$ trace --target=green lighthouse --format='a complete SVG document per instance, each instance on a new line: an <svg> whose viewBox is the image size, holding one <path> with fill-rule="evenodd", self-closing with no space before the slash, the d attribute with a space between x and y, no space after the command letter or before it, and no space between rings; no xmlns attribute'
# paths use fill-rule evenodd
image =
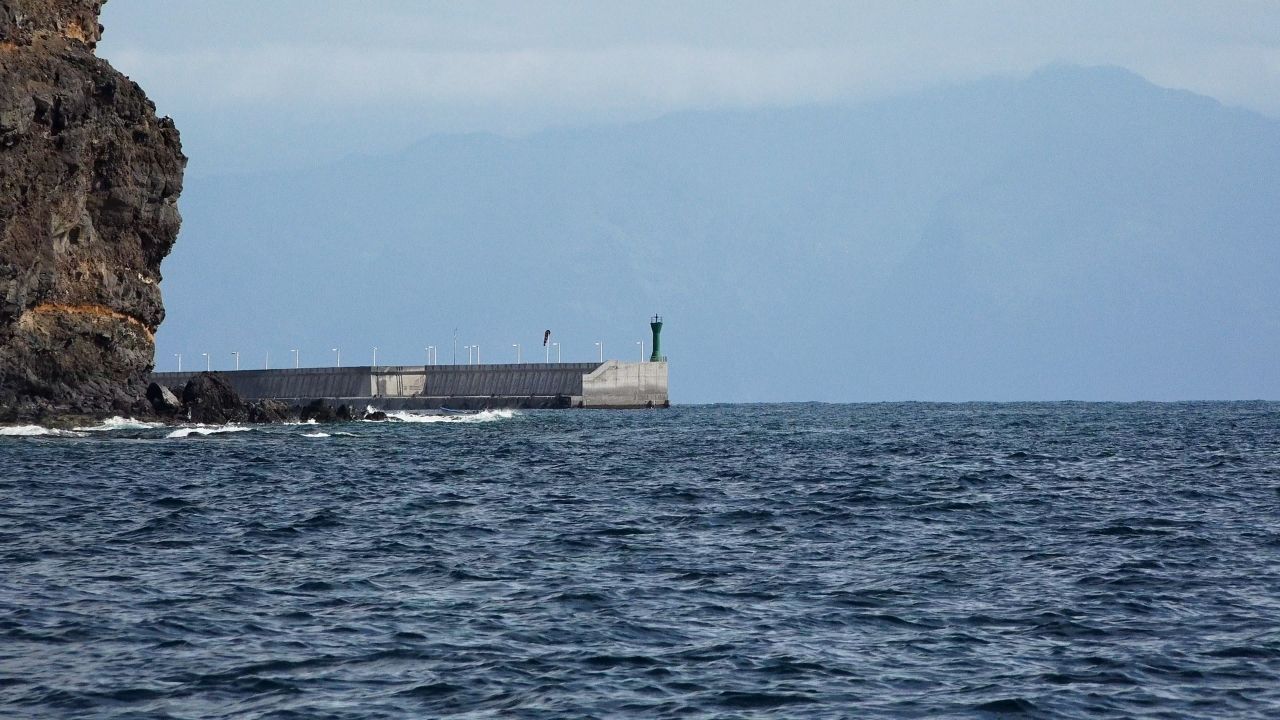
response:
<svg viewBox="0 0 1280 720"><path fill-rule="evenodd" d="M652 350L650 362L659 362L667 360L661 355L660 339L663 323L661 316L655 314L651 319L652 341Z"/></svg>

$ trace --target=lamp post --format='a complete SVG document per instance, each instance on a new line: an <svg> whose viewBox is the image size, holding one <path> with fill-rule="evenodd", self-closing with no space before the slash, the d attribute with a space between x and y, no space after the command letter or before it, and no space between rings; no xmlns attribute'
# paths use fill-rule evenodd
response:
<svg viewBox="0 0 1280 720"><path fill-rule="evenodd" d="M639 362L642 363L644 362L644 348L643 341L637 341L636 343L639 348Z"/></svg>
<svg viewBox="0 0 1280 720"><path fill-rule="evenodd" d="M182 357L181 353L176 353L174 354L177 359L177 371L182 373Z"/></svg>
<svg viewBox="0 0 1280 720"><path fill-rule="evenodd" d="M549 359L550 345L548 344L544 344L544 353L545 357L544 361L545 365L550 363Z"/></svg>
<svg viewBox="0 0 1280 720"><path fill-rule="evenodd" d="M372 363L373 367L377 367L377 351L378 349L376 345L372 349Z"/></svg>
<svg viewBox="0 0 1280 720"><path fill-rule="evenodd" d="M436 348L433 346L427 346L426 351L426 357L428 365L435 365L435 352Z"/></svg>
<svg viewBox="0 0 1280 720"><path fill-rule="evenodd" d="M475 364L477 365L481 364L480 355L480 347L478 344L474 346L475 348Z"/></svg>
<svg viewBox="0 0 1280 720"><path fill-rule="evenodd" d="M603 364L603 342L597 342L594 344L598 347L598 352L599 362Z"/></svg>
<svg viewBox="0 0 1280 720"><path fill-rule="evenodd" d="M473 346L469 345L466 345L465 348L468 354L467 359L467 365L471 365L473 356L473 349L472 351Z"/></svg>
<svg viewBox="0 0 1280 720"><path fill-rule="evenodd" d="M336 356L336 367L341 368L341 361L340 350L337 348L332 348L332 350Z"/></svg>
<svg viewBox="0 0 1280 720"><path fill-rule="evenodd" d="M211 358L208 352L201 353L206 359L207 371L211 371Z"/></svg>
<svg viewBox="0 0 1280 720"><path fill-rule="evenodd" d="M513 348L515 348L516 352L516 364L521 364L521 347L519 343L513 344Z"/></svg>
<svg viewBox="0 0 1280 720"><path fill-rule="evenodd" d="M235 370L239 372L240 366L240 354L238 351L234 351L231 353L235 359Z"/></svg>
<svg viewBox="0 0 1280 720"><path fill-rule="evenodd" d="M560 343L556 342L551 344L556 348L557 352L557 363L561 363L561 358Z"/></svg>
<svg viewBox="0 0 1280 720"><path fill-rule="evenodd" d="M298 369L300 367L300 363L299 350L297 349L292 349L291 351L295 357L295 369Z"/></svg>
<svg viewBox="0 0 1280 720"><path fill-rule="evenodd" d="M268 349L265 354L264 366L264 370L269 370L270 360L270 353Z"/></svg>

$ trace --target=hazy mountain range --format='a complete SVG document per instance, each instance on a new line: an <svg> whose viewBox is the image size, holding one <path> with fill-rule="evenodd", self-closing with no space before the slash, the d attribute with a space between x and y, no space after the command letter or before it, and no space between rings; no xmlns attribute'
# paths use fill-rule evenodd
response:
<svg viewBox="0 0 1280 720"><path fill-rule="evenodd" d="M590 359L603 339L608 357L636 358L649 313L664 313L673 401L1280 398L1280 244L1280 122L1185 92L1159 88L1122 69L1054 66L1023 79L998 79L859 105L680 114L638 124L556 130L514 139L482 134L431 137L393 156L357 158L315 169L191 178L180 201L185 223L174 254L164 265L168 318L158 338L158 366L170 369L176 351L193 367L207 351L225 368L233 350L258 367L269 349L277 366L297 347L305 364L332 364L332 347L342 346L344 363L367 364L376 344L380 363L420 363L428 343L448 362L456 326L458 347L479 343L485 362L512 361L519 341L526 359L542 359L542 330L551 328L567 360Z"/></svg>

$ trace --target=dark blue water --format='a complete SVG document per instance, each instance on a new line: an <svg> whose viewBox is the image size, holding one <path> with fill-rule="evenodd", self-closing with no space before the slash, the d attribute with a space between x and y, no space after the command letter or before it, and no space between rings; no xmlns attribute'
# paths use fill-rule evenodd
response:
<svg viewBox="0 0 1280 720"><path fill-rule="evenodd" d="M528 412L467 422L344 425L324 428L288 426L170 439L171 428L84 433L84 437L0 438L0 717L230 718L605 717L1031 717L1272 718L1280 716L1280 403L1152 405L793 405L679 408L666 412Z"/></svg>

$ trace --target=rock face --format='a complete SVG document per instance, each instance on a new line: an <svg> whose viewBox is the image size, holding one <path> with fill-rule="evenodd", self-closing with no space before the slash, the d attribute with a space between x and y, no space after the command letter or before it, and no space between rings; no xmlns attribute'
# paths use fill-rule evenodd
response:
<svg viewBox="0 0 1280 720"><path fill-rule="evenodd" d="M182 401L187 420L204 424L223 424L247 420L248 413L244 402L224 376L214 373L200 373L191 379L183 390Z"/></svg>
<svg viewBox="0 0 1280 720"><path fill-rule="evenodd" d="M140 87L92 53L102 29L97 21L103 0L0 0L0 421L68 413L95 414L146 411L146 379L153 363L154 333L165 316L159 286L161 261L172 248L181 223L176 203L186 162L173 121L159 117Z"/></svg>
<svg viewBox="0 0 1280 720"><path fill-rule="evenodd" d="M181 409L181 403L176 394L170 389L153 382L147 387L146 397L157 414L164 416L175 416Z"/></svg>
<svg viewBox="0 0 1280 720"><path fill-rule="evenodd" d="M247 407L249 423L280 423L292 421L294 415L293 410L289 404L275 400L266 399L250 402Z"/></svg>

